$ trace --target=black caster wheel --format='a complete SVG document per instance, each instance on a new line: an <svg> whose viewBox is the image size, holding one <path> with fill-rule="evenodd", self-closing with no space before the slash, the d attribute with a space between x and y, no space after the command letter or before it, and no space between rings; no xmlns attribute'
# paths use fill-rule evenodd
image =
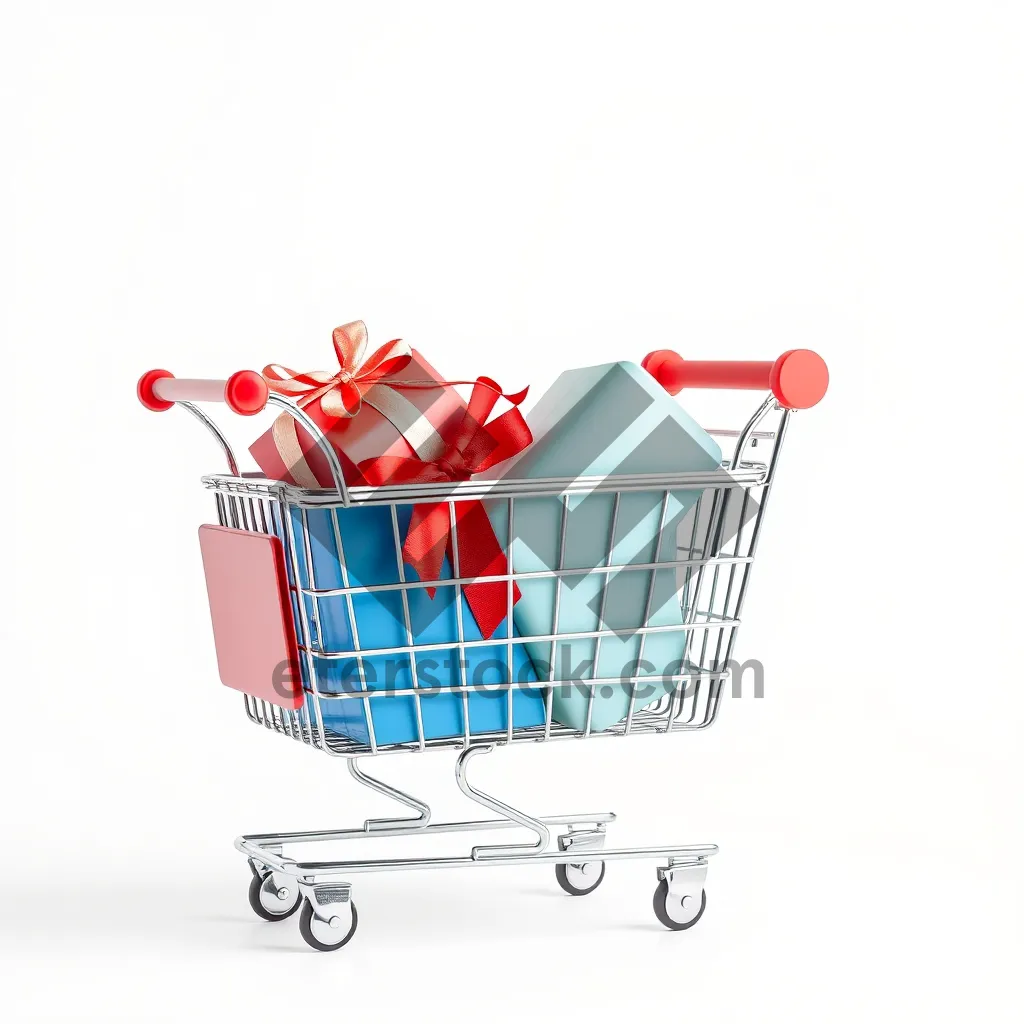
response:
<svg viewBox="0 0 1024 1024"><path fill-rule="evenodd" d="M248 895L250 906L257 915L267 921L281 921L291 916L298 908L301 901L301 896L297 882L292 882L289 886L279 888L275 883L273 874L269 873L264 876L254 876L249 886Z"/></svg>
<svg viewBox="0 0 1024 1024"><path fill-rule="evenodd" d="M555 865L555 873L558 884L567 894L574 896L582 896L593 892L601 883L605 875L606 866L603 861L592 861L581 864L571 864L559 863Z"/></svg>
<svg viewBox="0 0 1024 1024"><path fill-rule="evenodd" d="M350 941L356 931L358 923L358 914L354 903L337 904L342 913L328 922L314 916L312 904L308 900L303 902L299 925L300 933L308 945L317 950L326 952L339 949ZM345 926L348 922L346 907L351 911L350 926L345 931Z"/></svg>
<svg viewBox="0 0 1024 1024"><path fill-rule="evenodd" d="M660 922L669 930L684 930L690 928L700 920L706 908L706 893L702 888L699 905L695 896L675 897L670 893L668 879L661 881L654 894L653 903L654 912Z"/></svg>

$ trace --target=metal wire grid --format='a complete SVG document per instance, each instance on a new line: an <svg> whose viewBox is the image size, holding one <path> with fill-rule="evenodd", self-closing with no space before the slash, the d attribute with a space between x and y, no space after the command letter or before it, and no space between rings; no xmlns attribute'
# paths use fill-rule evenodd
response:
<svg viewBox="0 0 1024 1024"><path fill-rule="evenodd" d="M341 505L335 492L303 491L256 477L208 476L203 483L214 492L220 524L279 536L284 544L295 608L305 702L296 712L245 695L246 714L253 722L325 752L345 757L431 748L467 748L471 742L503 743L677 732L707 728L717 719L770 484L788 417L784 413L777 435L757 435L774 441L768 465L738 461L758 416L740 434L736 455L709 487L707 474L683 474L646 478L612 478L596 481L501 481L499 485L456 484L439 493L437 486L351 490L350 502L389 506L399 582L362 587L351 585L338 514ZM486 494L488 501L505 503L509 538L513 538L517 499L564 494L574 488L614 495L604 565L582 568L565 568L567 503L563 500L556 568L530 572L510 572L471 579L461 577L455 515L456 502ZM670 677L638 676L566 681L555 677L554 650L560 640L593 639L596 674L602 640L620 634L604 625L604 613L610 581L621 573L648 572L647 601L641 626L629 632L639 635L638 666L649 634L671 630L684 636L681 672ZM461 591L469 583L505 582L507 597L507 623L512 621L513 583L539 578L556 580L553 631L545 636L513 636L510 628L502 639L466 640ZM660 501L660 524L654 554L657 560L671 492L702 487L699 497L679 532L675 560L613 563L620 500L625 492L648 494ZM398 506L446 498L452 529L452 578L424 582L408 580L402 561ZM445 692L462 698L463 735L429 739L424 728L416 655L432 648L458 651L459 685L430 687L429 698ZM505 683L487 685L490 693L505 693L508 725L500 732L470 731L469 696L472 691L463 674L467 649L505 647ZM544 721L542 726L514 727L513 697L520 684L513 680L513 647L518 644L548 642L552 653L547 678L528 686L544 693ZM390 590L400 593L406 639L405 646L371 649L361 647L352 596ZM415 644L409 606L409 591L427 586L455 588L457 640L433 645ZM595 573L602 577L597 629L581 632L559 631L562 581L574 575ZM343 587L318 588L307 517L311 507L329 510ZM379 743L374 733L372 702L395 697L412 697L416 722L416 742ZM320 602L326 597L343 597L354 643L349 651L323 650ZM368 689L364 672L365 658L398 654L408 657L412 682L408 688ZM323 701L361 700L368 736L365 743L324 726ZM610 685L630 687L629 712L624 720L602 731L590 728L597 688ZM675 572L682 615L682 625L650 626L655 580L665 570ZM360 688L346 693L325 692L318 686L317 662L333 658L355 659ZM554 687L571 684L587 695L587 716L583 730L564 726L553 718ZM645 707L635 708L637 688L659 680L668 684L669 693ZM300 549L310 585L301 586ZM293 514L300 519L302 531L293 529Z"/></svg>

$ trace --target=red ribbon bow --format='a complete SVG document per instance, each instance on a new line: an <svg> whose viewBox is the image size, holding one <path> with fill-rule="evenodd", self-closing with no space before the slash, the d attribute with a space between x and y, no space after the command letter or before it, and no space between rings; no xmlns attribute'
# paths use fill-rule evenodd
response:
<svg viewBox="0 0 1024 1024"><path fill-rule="evenodd" d="M370 485L463 481L518 454L532 442L532 435L518 407L528 391L506 397L514 406L490 423L486 422L502 392L494 381L482 376L476 380L463 420L447 440L444 452L429 462L392 455L364 461L357 467ZM465 579L508 573L506 555L495 535L481 501L454 501L459 575ZM404 561L413 567L421 580L440 580L444 556L452 551L451 520L448 503L415 504L402 550ZM463 590L483 637L489 639L507 614L507 588L504 582L469 584ZM519 599L519 588L513 584L513 603Z"/></svg>
<svg viewBox="0 0 1024 1024"><path fill-rule="evenodd" d="M297 372L277 364L266 365L262 374L272 390L296 398L300 407L305 407L319 398L324 414L337 419L354 417L361 408L363 397L370 389L406 367L412 359L412 351L407 343L399 339L391 340L367 357L368 338L364 321L356 321L333 330L333 341L340 368L335 374L322 371Z"/></svg>

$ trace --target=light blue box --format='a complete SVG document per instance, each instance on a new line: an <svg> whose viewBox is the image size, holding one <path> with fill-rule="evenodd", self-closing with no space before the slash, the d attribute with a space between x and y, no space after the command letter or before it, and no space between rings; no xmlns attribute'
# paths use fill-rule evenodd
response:
<svg viewBox="0 0 1024 1024"><path fill-rule="evenodd" d="M494 644L466 650L463 678L456 647L415 653L424 738L428 740L465 735L463 696L443 691L443 687L469 684L477 688L467 696L470 734L505 731L508 724L507 674L508 648L505 621L493 633ZM400 583L393 524L390 506L360 506L336 509L305 509L290 509L301 587L310 587L303 535L307 528L317 591L343 587L334 517L345 555L350 587ZM408 646L401 590L352 594L351 599L360 650ZM406 590L414 645L456 643L459 636L455 586L439 586L431 599L425 587ZM409 696L379 696L369 699L374 735L377 745L418 742L416 698ZM318 598L319 637L314 640L320 651L345 652L355 649L347 597L337 595ZM412 688L412 662L408 652L363 658L366 688L372 692ZM351 698L320 700L323 722L327 729L366 744L369 740L365 700ZM318 687L322 693L354 692L363 688L356 658L314 659ZM513 692L513 727L543 726L546 708L541 691L516 687ZM522 644L512 646L513 683L534 684L538 678ZM464 595L460 595L464 639L471 641L483 639ZM404 538L413 506L397 506L399 537ZM307 622L316 631L312 597L305 596ZM317 722L313 699L307 695L307 708L312 722ZM305 658L300 658L304 686L310 685ZM405 566L406 580L419 580L413 568ZM447 558L442 566L442 578L452 578Z"/></svg>
<svg viewBox="0 0 1024 1024"><path fill-rule="evenodd" d="M633 363L619 362L564 372L527 416L535 441L516 460L492 475L512 479L575 478L717 470L722 458L720 447L645 370ZM627 717L631 693L623 678L680 674L686 653L685 629L646 634L640 665L641 637L634 632L646 622L653 626L683 626L676 570L671 566L663 570L621 570L610 575L601 615L601 592L608 574L592 572L561 579L519 579L522 596L513 612L515 626L523 637L612 629L617 635L595 638L532 642L525 645L542 680L616 680L596 685L591 729L603 730ZM571 569L677 560L677 529L703 492L697 489L672 490L666 503L660 491L623 492L618 506L611 557L608 561L615 496L609 492L557 497L515 498L511 557L516 573L558 568L558 552L564 506L566 513L563 568ZM585 728L589 696L583 686L555 686L552 717L573 729ZM640 708L663 697L669 689L662 680L638 684L636 703ZM495 500L487 504L499 540L508 538L508 503Z"/></svg>

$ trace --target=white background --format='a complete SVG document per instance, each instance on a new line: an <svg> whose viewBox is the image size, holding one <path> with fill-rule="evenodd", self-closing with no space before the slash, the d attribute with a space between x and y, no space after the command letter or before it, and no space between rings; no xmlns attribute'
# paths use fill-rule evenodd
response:
<svg viewBox="0 0 1024 1024"><path fill-rule="evenodd" d="M5 626L0 970L6 1019L477 1019L908 1020L1019 1019L1022 687L1018 657L1016 448L1022 327L1024 39L1018 3L836 3L192 5L35 4L31 14L6 7L1 28L3 377L9 608ZM236 695L218 686L195 530L213 511L197 477L221 467L209 439L184 413L146 414L133 398L136 377L152 365L209 377L278 360L305 369L331 365L330 329L360 317L376 342L403 335L448 376L486 375L540 392L560 369L673 347L694 358L770 358L793 346L820 350L833 373L827 400L795 420L762 539L737 653L766 663L766 697L731 701L708 734L501 750L479 766L478 783L535 812L616 809L618 841L717 841L704 920L691 932L669 934L652 917L653 864L615 864L593 897L570 900L541 867L359 877L359 935L341 954L307 950L294 923L262 924L246 905L247 868L230 843L238 832L353 824L387 807L351 784L339 763L251 727ZM450 754L386 759L381 775L436 798L440 818L470 810L452 785ZM683 400L707 425L736 425L754 398L695 393Z"/></svg>

